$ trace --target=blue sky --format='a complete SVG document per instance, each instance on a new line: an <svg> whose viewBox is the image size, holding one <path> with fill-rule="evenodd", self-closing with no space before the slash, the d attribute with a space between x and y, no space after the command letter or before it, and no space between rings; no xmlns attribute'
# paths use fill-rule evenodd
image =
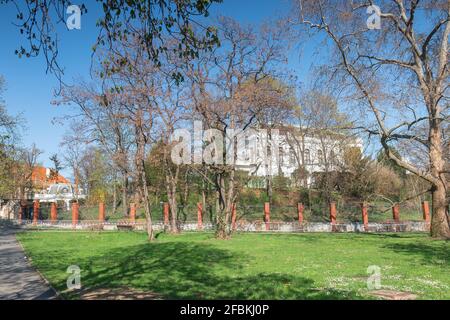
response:
<svg viewBox="0 0 450 320"><path fill-rule="evenodd" d="M1 6L0 19L1 40L0 53L0 74L6 79L6 91L3 96L9 113L14 114L21 114L27 123L22 129L22 144L26 146L36 143L37 147L45 151L39 160L45 165L50 167L51 163L48 158L54 153L59 153L61 139L66 130L63 124L54 121L70 112L69 107L59 107L51 104L58 82L53 74L46 74L46 65L43 57L18 59L14 52L24 40L21 36L17 27L13 25L16 15L16 9L12 4ZM69 82L75 78L89 78L91 48L95 41L97 33L96 24L99 12L96 2L87 2L88 13L82 16L81 30L68 30L62 27L58 30L59 42L59 62L65 69L64 79ZM226 0L221 4L216 4L211 11L211 16L218 15L230 16L244 23L255 23L285 13L289 7L287 0ZM79 4L87 1L73 1L73 4ZM299 60L295 54L293 60ZM292 65L299 61L291 61ZM70 171L65 173L70 175Z"/></svg>

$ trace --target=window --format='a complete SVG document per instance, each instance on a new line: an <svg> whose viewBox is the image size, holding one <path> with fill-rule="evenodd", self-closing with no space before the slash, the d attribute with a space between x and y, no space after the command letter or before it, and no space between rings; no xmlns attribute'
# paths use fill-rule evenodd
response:
<svg viewBox="0 0 450 320"><path fill-rule="evenodd" d="M244 151L245 161L249 161L250 159L250 141L248 136L246 134L245 139L245 149Z"/></svg>
<svg viewBox="0 0 450 320"><path fill-rule="evenodd" d="M304 154L305 165L309 165L311 162L310 150L309 149L305 149Z"/></svg>
<svg viewBox="0 0 450 320"><path fill-rule="evenodd" d="M289 154L289 162L291 166L295 166L296 161L295 152L294 148L290 147Z"/></svg>
<svg viewBox="0 0 450 320"><path fill-rule="evenodd" d="M318 157L318 163L321 165L324 163L323 152L322 150L318 150L318 155L317 153Z"/></svg>
<svg viewBox="0 0 450 320"><path fill-rule="evenodd" d="M279 149L279 164L280 166L284 165L284 152L283 147L280 146Z"/></svg>

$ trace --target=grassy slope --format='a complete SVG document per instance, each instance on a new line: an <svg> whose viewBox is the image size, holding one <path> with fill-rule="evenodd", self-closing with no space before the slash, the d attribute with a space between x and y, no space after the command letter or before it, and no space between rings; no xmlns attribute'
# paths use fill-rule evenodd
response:
<svg viewBox="0 0 450 320"><path fill-rule="evenodd" d="M160 294L165 298L222 299L232 298L239 299L351 299L366 298L367 266L378 265L381 269L381 283L383 288L413 292L426 299L450 299L450 242L432 240L422 234L239 234L229 241L217 241L209 234L160 235L155 243L149 244L142 233L86 233L56 232L26 232L17 236L33 260L34 264L59 291L66 290L67 269L68 265L78 265L81 269L81 282L83 287L106 287L127 286Z"/></svg>

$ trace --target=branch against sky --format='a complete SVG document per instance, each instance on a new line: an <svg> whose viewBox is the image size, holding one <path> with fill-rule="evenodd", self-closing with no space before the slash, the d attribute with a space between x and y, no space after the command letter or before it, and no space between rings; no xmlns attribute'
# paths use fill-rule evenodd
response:
<svg viewBox="0 0 450 320"><path fill-rule="evenodd" d="M199 51L210 49L219 44L214 27L203 25L200 20L209 15L210 6L214 3L222 2L222 0L187 0L183 1L171 0L152 0L148 1L132 0L96 0L96 3L88 2L78 5L81 15L88 13L89 8L101 8L102 13L97 20L98 34L96 44L92 43L94 52L99 46L112 50L116 42L120 42L130 37L137 37L147 50L147 58L157 65L160 61L160 54L166 54L168 49L164 43L164 37L169 36L177 41L178 45L174 50L181 55L187 58L193 58L197 56ZM66 11L72 3L68 0L5 0L0 4L5 5L12 4L17 10L17 17L11 17L23 37L24 43L18 46L16 53L19 57L35 57L43 54L47 65L47 72L53 72L61 81L65 67L58 62L60 36L57 31L59 25L66 26ZM202 31L194 33L194 29Z"/></svg>

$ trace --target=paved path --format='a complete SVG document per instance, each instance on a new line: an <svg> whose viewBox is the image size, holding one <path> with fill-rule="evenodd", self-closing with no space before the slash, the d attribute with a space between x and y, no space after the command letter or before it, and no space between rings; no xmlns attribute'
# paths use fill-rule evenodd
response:
<svg viewBox="0 0 450 320"><path fill-rule="evenodd" d="M15 237L15 230L0 223L0 300L9 299L31 300L34 299L39 300L54 299L56 296L55 292L46 284L40 276L29 264L21 247Z"/></svg>

